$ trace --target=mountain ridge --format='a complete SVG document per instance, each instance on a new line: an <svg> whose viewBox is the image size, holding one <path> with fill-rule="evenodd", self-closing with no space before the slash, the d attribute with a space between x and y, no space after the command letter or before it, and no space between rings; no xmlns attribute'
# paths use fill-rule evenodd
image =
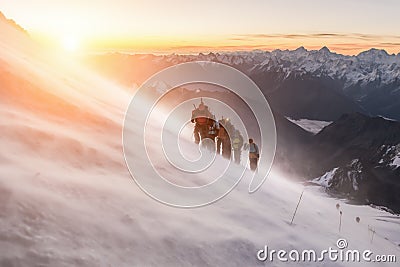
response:
<svg viewBox="0 0 400 267"><path fill-rule="evenodd" d="M7 18L0 10L0 21L2 21L6 23L15 29L16 29L21 32L22 32L27 35L29 35L28 31L25 29L20 25L12 19Z"/></svg>
<svg viewBox="0 0 400 267"><path fill-rule="evenodd" d="M309 166L308 177L315 177L314 182L324 186L328 191L343 194L360 203L387 207L400 214L400 200L398 192L400 191L400 166L397 161L400 156L400 122L393 121L378 117L369 117L360 113L344 114L339 120L327 126L316 135L310 145L310 152L305 154L309 161L304 165Z"/></svg>

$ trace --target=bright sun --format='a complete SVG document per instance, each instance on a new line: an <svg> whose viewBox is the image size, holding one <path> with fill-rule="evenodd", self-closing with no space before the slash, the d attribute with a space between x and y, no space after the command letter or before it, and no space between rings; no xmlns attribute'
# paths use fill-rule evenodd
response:
<svg viewBox="0 0 400 267"><path fill-rule="evenodd" d="M79 43L78 39L76 37L69 35L68 36L64 36L62 40L62 45L65 50L69 52L74 52L78 49Z"/></svg>

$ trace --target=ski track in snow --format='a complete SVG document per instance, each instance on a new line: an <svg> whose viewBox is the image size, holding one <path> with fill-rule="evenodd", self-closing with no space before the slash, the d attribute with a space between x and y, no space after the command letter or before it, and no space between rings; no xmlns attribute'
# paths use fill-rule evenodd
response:
<svg viewBox="0 0 400 267"><path fill-rule="evenodd" d="M276 169L259 191L248 195L249 171L237 188L221 201L203 208L193 209L179 209L166 206L151 199L138 188L125 167L121 144L122 119L129 97L124 91L96 78L88 79L88 74L71 67L53 75L52 81L48 81L48 71L57 63L45 63L33 56L34 52L10 49L1 50L0 56L7 64L1 63L2 68L9 68L20 73L36 73L30 81L43 90L62 96L63 100L93 116L96 120L82 118L82 123L69 119L67 110L62 118L38 111L29 106L21 106L0 102L2 136L0 140L1 151L0 160L0 266L256 266L265 264L257 261L256 252L267 244L271 249L314 249L318 251L335 246L337 238L346 238L351 249L369 249L378 254L393 254L400 258L399 248L394 243L400 243L399 225L378 219L391 214L365 206L353 206L328 197L317 187L306 188L293 225L288 225L303 188L300 184L289 181ZM338 232L339 213L335 206L339 202L343 211L342 232ZM67 85L63 75L75 75L74 85ZM377 234L372 243L368 230L369 225L373 227ZM347 266L341 262L326 262L323 266ZM10 30L6 44L2 39L1 44L7 46L13 36L20 43ZM322 266L319 262L313 264L305 262L298 266ZM271 266L283 266L288 264L274 261ZM137 160L144 163L146 157L137 154ZM360 224L355 221L356 215L361 218ZM365 266L360 262L350 266ZM131 131L144 130L133 127ZM184 180L185 175L175 177ZM187 140L187 146L193 145ZM398 216L391 221L398 221Z"/></svg>

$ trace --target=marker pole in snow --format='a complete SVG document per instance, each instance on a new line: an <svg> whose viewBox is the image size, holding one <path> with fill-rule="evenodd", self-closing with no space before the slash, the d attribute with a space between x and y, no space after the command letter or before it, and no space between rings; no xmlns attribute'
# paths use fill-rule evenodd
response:
<svg viewBox="0 0 400 267"><path fill-rule="evenodd" d="M303 192L304 194L304 188L301 194L295 210L290 223L292 225L294 219L298 208L302 198Z"/></svg>
<svg viewBox="0 0 400 267"><path fill-rule="evenodd" d="M340 215L339 224L339 232L341 232L341 228L342 216L342 211L340 211Z"/></svg>
<svg viewBox="0 0 400 267"><path fill-rule="evenodd" d="M368 226L368 231L372 233L370 242L372 243L374 238L374 236L376 232L374 228L369 225ZM389 240L385 238L385 239L389 241Z"/></svg>

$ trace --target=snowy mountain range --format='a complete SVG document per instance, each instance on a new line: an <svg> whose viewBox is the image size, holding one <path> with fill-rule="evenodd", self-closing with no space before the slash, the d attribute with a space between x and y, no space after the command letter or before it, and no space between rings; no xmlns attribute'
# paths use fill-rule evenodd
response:
<svg viewBox="0 0 400 267"><path fill-rule="evenodd" d="M309 119L330 121L337 119L345 113L358 112L375 116L380 115L389 118L400 120L400 54L390 55L384 50L371 49L354 56L350 56L333 53L327 47L310 51L301 47L295 50L254 51L200 54L196 55L144 55L110 54L90 57L86 60L98 70L126 85L139 84L152 74L166 67L185 62L198 60L211 61L227 64L242 71L255 81L269 101L272 107L283 115L297 119Z"/></svg>
<svg viewBox="0 0 400 267"><path fill-rule="evenodd" d="M220 53L214 53L184 56L176 55L169 55L165 56L161 59L155 59L155 61L164 60L173 64L177 64L182 62L196 60L215 61L238 67L247 74L251 75L258 72L282 71L286 78L292 74L300 75L311 74L319 77L323 76L344 81L345 85L345 89L358 83L362 85L376 81L386 84L397 81L400 75L400 53L390 55L384 50L371 49L363 52L355 56L347 56L331 52L326 46L318 50L306 50L303 46L295 50L275 50L271 52L265 51L236 52Z"/></svg>
<svg viewBox="0 0 400 267"><path fill-rule="evenodd" d="M214 61L237 67L248 75L252 75L259 72L279 71L285 74L283 78L286 78L292 74L300 75L310 74L320 77L328 77L341 80L346 84L344 90L356 84L364 85L375 81L383 84L387 84L398 81L400 74L400 53L389 55L385 50L371 49L354 56L343 55L332 52L325 46L319 50L307 50L303 46L294 50L285 50L263 51L259 50L235 52L215 53L192 55L179 55L175 54L155 56L156 55L134 55L145 61L149 59L155 64L167 63L174 65L185 62L197 60L204 61ZM130 57L125 54L127 60Z"/></svg>

